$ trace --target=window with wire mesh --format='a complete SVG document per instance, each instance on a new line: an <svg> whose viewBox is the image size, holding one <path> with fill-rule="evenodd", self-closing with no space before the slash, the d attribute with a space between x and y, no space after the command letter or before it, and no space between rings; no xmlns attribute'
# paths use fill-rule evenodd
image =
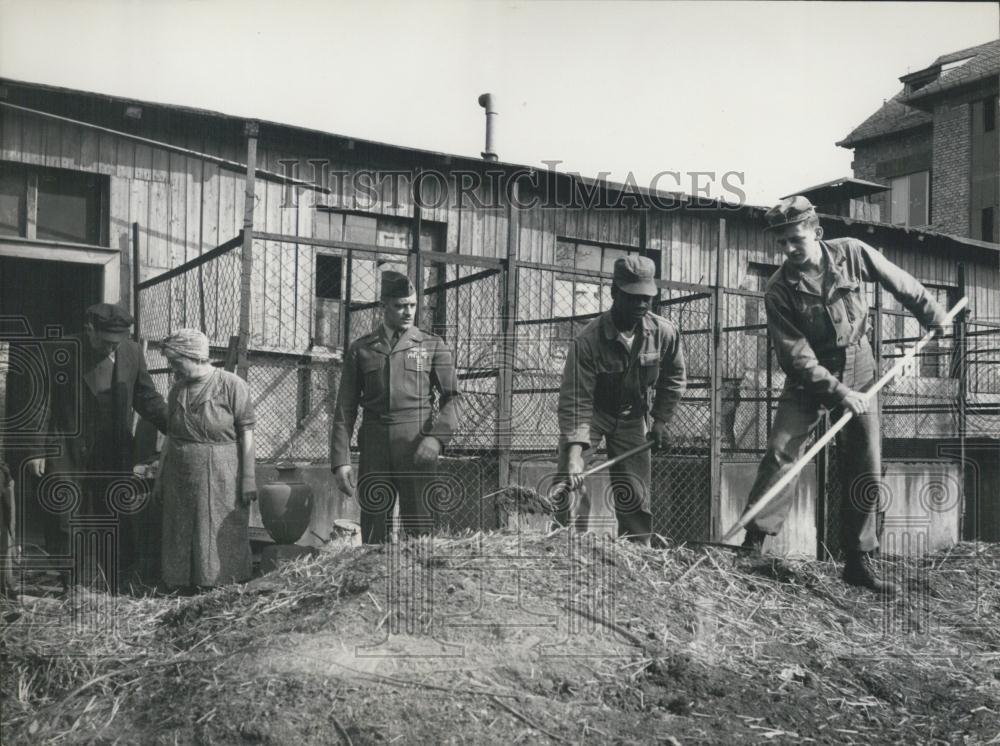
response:
<svg viewBox="0 0 1000 746"><path fill-rule="evenodd" d="M378 253L376 247L409 250L413 243L413 218L378 215L331 209L317 209L313 217L314 238L350 242L374 247L375 252L353 251L349 259L345 250L321 248L316 253L314 297L315 301L314 344L330 348L344 346L352 340L343 340L344 313L350 313L351 338L356 338L371 331L378 322L380 314L373 310L378 302L381 272L391 270L405 274L407 270L406 256L393 253ZM448 226L443 222L421 221L420 250L444 252ZM350 307L345 312L345 302ZM350 285L348 298L348 276Z"/></svg>
<svg viewBox="0 0 1000 746"><path fill-rule="evenodd" d="M455 368L463 394L460 419L449 450L475 451L496 449L499 411L497 388L501 353L499 307L501 276L499 271L449 263L443 255L440 261L428 261L425 266L424 320L452 352Z"/></svg>
<svg viewBox="0 0 1000 746"><path fill-rule="evenodd" d="M955 404L957 400L959 381L954 376L953 341L949 338L942 340L934 339L892 380L880 392L881 425L884 436L888 438L921 438L952 437L957 434L958 423ZM879 369L884 373L899 361L924 333L919 321L899 305L888 293L883 293L881 357ZM941 305L947 307L953 289L942 286L935 288L931 285L929 289Z"/></svg>
<svg viewBox="0 0 1000 746"><path fill-rule="evenodd" d="M723 450L732 458L756 459L765 447L770 427L771 414L784 383L784 375L768 342L762 294L757 288L762 288L773 270L770 265L751 263L747 272L740 282L741 288L751 293L723 292L721 301L720 316L722 331L719 350L721 379L720 426Z"/></svg>
<svg viewBox="0 0 1000 746"><path fill-rule="evenodd" d="M902 355L924 334L919 321L906 311L899 302L889 293L883 292L883 309L892 320L887 324L883 322L882 335L883 357ZM951 338L934 337L918 355L914 364L908 367L907 375L928 378L948 378L952 376L952 354L953 346ZM958 297L958 289L954 286L926 283L924 285L931 297L944 309L950 309Z"/></svg>

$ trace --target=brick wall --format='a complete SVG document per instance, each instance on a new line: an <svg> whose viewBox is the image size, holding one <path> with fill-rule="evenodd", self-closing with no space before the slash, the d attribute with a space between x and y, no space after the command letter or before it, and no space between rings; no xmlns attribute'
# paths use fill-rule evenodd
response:
<svg viewBox="0 0 1000 746"><path fill-rule="evenodd" d="M944 104L935 108L933 134L933 165L931 184L931 206L933 227L938 230L964 236L969 236L969 212L971 147L970 118L970 106L966 103L952 105Z"/></svg>
<svg viewBox="0 0 1000 746"><path fill-rule="evenodd" d="M891 177L908 172L903 162L912 157L931 152L933 141L933 132L930 126L923 126L900 134L857 145L854 151L853 169L854 177L889 186ZM890 194L888 191L870 196L870 202L879 206L882 221L889 222L891 218ZM890 168L886 174L886 163L899 162L895 170Z"/></svg>

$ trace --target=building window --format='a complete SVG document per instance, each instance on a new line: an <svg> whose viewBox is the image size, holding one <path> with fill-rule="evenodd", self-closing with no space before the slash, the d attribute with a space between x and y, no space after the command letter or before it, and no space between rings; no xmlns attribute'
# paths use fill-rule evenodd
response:
<svg viewBox="0 0 1000 746"><path fill-rule="evenodd" d="M315 295L318 299L331 300L341 300L342 294L342 258L338 256L332 256L324 254L317 254L316 259L315 286Z"/></svg>
<svg viewBox="0 0 1000 746"><path fill-rule="evenodd" d="M9 169L5 163L3 168L0 172L0 235L9 236L25 236L25 217L27 188L24 171Z"/></svg>
<svg viewBox="0 0 1000 746"><path fill-rule="evenodd" d="M748 262L747 271L740 283L742 289L763 293L770 278L780 267L766 263ZM766 323L763 296L744 296L744 325L748 326ZM747 329L746 334L767 337L766 329Z"/></svg>
<svg viewBox="0 0 1000 746"><path fill-rule="evenodd" d="M988 207L981 210L980 229L980 234L981 240L988 242L995 242L994 230L994 221L995 207Z"/></svg>
<svg viewBox="0 0 1000 746"><path fill-rule="evenodd" d="M314 236L318 238L366 245L374 249L381 247L409 250L412 244L413 222L411 218L368 214L328 209L314 211ZM355 251L351 263L352 286L351 303L365 303L377 300L380 272L391 269L406 274L406 257L398 254L380 254ZM424 251L445 251L447 225L442 222L424 220L421 224L420 249ZM337 281L339 288L343 286L343 268Z"/></svg>
<svg viewBox="0 0 1000 746"><path fill-rule="evenodd" d="M929 183L930 175L928 171L918 172L891 179L891 222L896 225L915 226L929 225Z"/></svg>
<svg viewBox="0 0 1000 746"><path fill-rule="evenodd" d="M983 126L984 132L991 132L995 130L996 126L997 97L991 97L983 100Z"/></svg>
<svg viewBox="0 0 1000 746"><path fill-rule="evenodd" d="M549 316L555 318L590 316L610 309L612 301L611 294L611 281L600 273L612 274L615 260L630 255L645 255L655 263L655 277L660 277L660 251L644 251L637 248L609 245L563 237L558 237L556 247L555 264L559 267L583 272L556 274ZM553 331L551 352L556 359L562 359L566 351L566 343L580 330L573 325L580 322L567 321L557 324Z"/></svg>
<svg viewBox="0 0 1000 746"><path fill-rule="evenodd" d="M654 262L656 278L660 276L660 253L656 251L644 252L636 248L626 248L566 238L558 238L556 248L556 265L570 269L594 273L593 277L569 273L558 275L555 284L556 293L553 302L553 317L595 314L609 309L611 304L610 281L601 277L598 273L613 273L615 261L626 256L644 254Z"/></svg>
<svg viewBox="0 0 1000 746"><path fill-rule="evenodd" d="M30 167L5 161L0 172L0 235L17 236L31 239L99 245L107 245L106 215L107 207L108 180L105 176L61 169Z"/></svg>

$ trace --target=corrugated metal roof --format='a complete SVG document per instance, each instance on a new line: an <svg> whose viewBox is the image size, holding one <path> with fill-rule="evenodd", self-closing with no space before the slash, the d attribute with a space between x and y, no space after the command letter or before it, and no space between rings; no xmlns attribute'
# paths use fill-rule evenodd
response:
<svg viewBox="0 0 1000 746"><path fill-rule="evenodd" d="M782 199L797 195L805 196L814 202L827 198L835 194L842 199L849 199L885 191L890 187L876 183L851 177L843 177L807 188L782 197Z"/></svg>

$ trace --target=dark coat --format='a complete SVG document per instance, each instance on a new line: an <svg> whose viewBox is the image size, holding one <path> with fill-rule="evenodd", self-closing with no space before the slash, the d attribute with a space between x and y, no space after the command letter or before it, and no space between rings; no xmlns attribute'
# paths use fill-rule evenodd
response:
<svg viewBox="0 0 1000 746"><path fill-rule="evenodd" d="M42 441L47 450L60 446L59 471L75 472L96 469L131 472L133 447L132 420L135 412L153 424L162 432L166 431L166 403L154 386L139 346L131 340L124 340L116 350L112 381L112 433L110 438L99 438L96 425L97 401L87 382L87 375L99 362L86 338L71 337L49 345L47 355L50 373L70 372L66 378L51 374L47 410L46 436Z"/></svg>

